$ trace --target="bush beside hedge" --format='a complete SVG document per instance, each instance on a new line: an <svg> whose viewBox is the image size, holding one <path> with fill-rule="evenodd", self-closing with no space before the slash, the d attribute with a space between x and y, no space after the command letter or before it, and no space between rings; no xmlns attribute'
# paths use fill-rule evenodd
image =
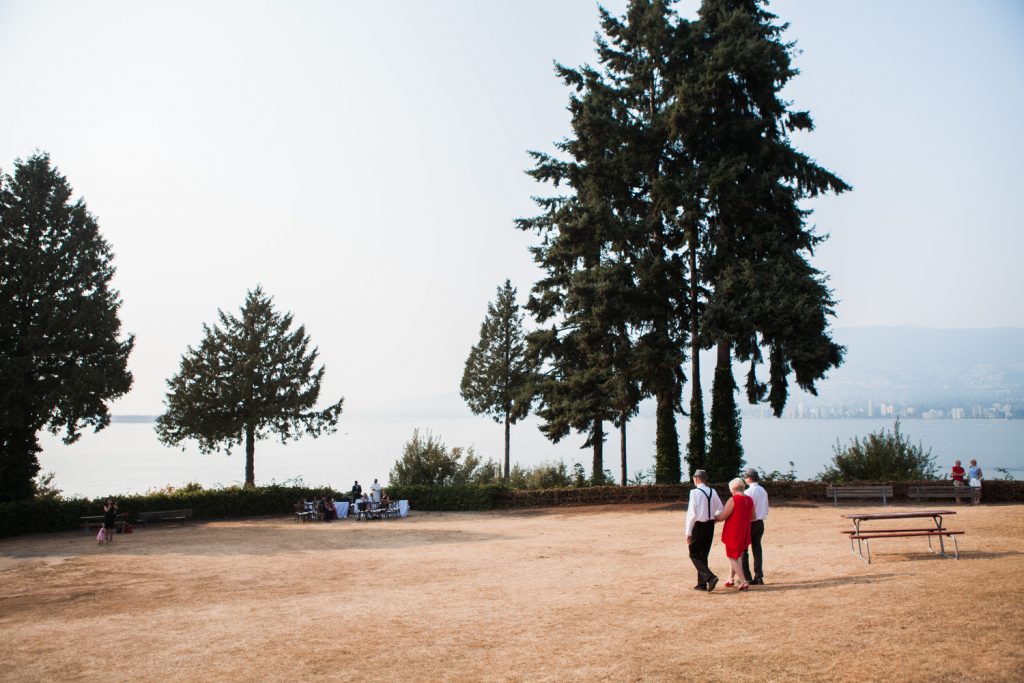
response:
<svg viewBox="0 0 1024 683"><path fill-rule="evenodd" d="M407 499L414 510L435 511L475 511L592 505L686 501L691 484L632 486L628 487L612 486L554 489L511 489L500 484L445 486L392 486L387 489L392 500ZM331 495L338 499L344 498L344 493L322 488L269 486L249 489L235 488L124 496L117 498L121 510L134 520L143 511L191 508L195 519L200 520L288 514L298 499ZM102 514L103 499L76 499L37 499L0 504L0 537L78 529L81 516ZM764 482L772 500L807 500L828 502L823 482ZM985 480L982 502L1024 502L1024 481ZM895 501L907 501L909 487L916 484L935 485L935 481L923 482L850 482L857 485L892 484ZM726 485L714 485L724 499L728 493ZM934 501L941 506L949 501Z"/></svg>

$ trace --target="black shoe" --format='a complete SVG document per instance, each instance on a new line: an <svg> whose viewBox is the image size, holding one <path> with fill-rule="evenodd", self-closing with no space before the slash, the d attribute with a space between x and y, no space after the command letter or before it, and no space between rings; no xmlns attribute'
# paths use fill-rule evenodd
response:
<svg viewBox="0 0 1024 683"><path fill-rule="evenodd" d="M706 591L708 590L706 585L702 585L698 584L700 585L695 585L692 590L702 591Z"/></svg>
<svg viewBox="0 0 1024 683"><path fill-rule="evenodd" d="M750 581L750 585L764 585L764 583L763 579L755 579Z"/></svg>
<svg viewBox="0 0 1024 683"><path fill-rule="evenodd" d="M709 592L713 591L719 580L718 577L712 577L708 582L707 587L707 591Z"/></svg>

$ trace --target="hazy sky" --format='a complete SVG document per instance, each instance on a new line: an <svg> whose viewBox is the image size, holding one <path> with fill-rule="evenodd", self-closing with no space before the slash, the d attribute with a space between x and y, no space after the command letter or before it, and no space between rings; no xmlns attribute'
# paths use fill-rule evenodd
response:
<svg viewBox="0 0 1024 683"><path fill-rule="evenodd" d="M61 2L0 0L0 169L38 149L47 151L98 219L115 251L124 327L137 335L134 390L112 408L117 413L160 413L166 380L219 308L235 311L258 282L305 325L327 366L325 401L345 394L348 409L456 392L464 361L495 288L508 276L524 295L537 276L526 248L535 238L514 230L513 219L535 213L530 196L548 192L525 175L528 149L548 150L568 132L567 91L553 75L552 62L592 63L597 4L589 0L326 2ZM799 46L799 75L786 95L814 115L818 130L798 140L801 147L853 185L853 193L816 202L814 222L832 237L815 256L841 300L835 325L1022 326L1023 174L1024 3L1013 1L786 1L771 4ZM621 13L624 0L605 5Z"/></svg>

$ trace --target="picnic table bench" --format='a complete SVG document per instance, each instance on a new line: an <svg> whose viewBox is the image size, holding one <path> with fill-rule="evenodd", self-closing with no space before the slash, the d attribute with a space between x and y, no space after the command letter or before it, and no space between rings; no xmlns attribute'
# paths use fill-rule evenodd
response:
<svg viewBox="0 0 1024 683"><path fill-rule="evenodd" d="M908 487L908 497L914 498L916 502L920 502L924 498L942 498L955 499L959 502L962 499L966 499L967 502L971 502L976 492L974 488L969 486L937 485L916 485Z"/></svg>
<svg viewBox="0 0 1024 683"><path fill-rule="evenodd" d="M104 515L95 515L91 516L82 516L80 526L87 531L94 529L98 529L104 526ZM115 530L119 532L123 532L125 526L128 522L127 517L127 513L119 513L115 520Z"/></svg>
<svg viewBox="0 0 1024 683"><path fill-rule="evenodd" d="M884 505L887 505L887 500L893 498L893 487L890 485L869 485L865 486L847 485L828 485L826 488L826 496L833 499L834 505L838 506L838 498L853 498L858 499L875 498L880 497Z"/></svg>
<svg viewBox="0 0 1024 683"><path fill-rule="evenodd" d="M871 564L870 539L887 538L927 537L929 552L935 553L932 544L932 537L937 537L939 541L939 555L945 558L951 557L945 551L944 538L953 539L954 547L953 559L959 559L959 554L956 536L964 534L964 531L945 528L942 521L944 515L955 515L956 511L943 510L884 513L855 513L842 516L853 521L853 529L841 531L850 538L851 553L868 563ZM915 527L875 528L862 529L862 523L866 521L885 521L932 518L932 526Z"/></svg>
<svg viewBox="0 0 1024 683"><path fill-rule="evenodd" d="M146 527L149 522L164 521L178 521L183 525L187 522L191 522L193 518L193 509L182 509L180 510L150 511L139 513L138 522Z"/></svg>

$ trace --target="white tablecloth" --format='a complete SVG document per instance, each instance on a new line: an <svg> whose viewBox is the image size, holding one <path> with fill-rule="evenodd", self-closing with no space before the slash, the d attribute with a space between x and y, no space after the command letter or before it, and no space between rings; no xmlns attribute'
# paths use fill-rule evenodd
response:
<svg viewBox="0 0 1024 683"><path fill-rule="evenodd" d="M345 501L335 501L335 508L337 513L338 519L343 519L347 518L349 511L349 502Z"/></svg>
<svg viewBox="0 0 1024 683"><path fill-rule="evenodd" d="M399 509L400 517L404 518L407 517L409 510L409 504L408 500L399 500Z"/></svg>

